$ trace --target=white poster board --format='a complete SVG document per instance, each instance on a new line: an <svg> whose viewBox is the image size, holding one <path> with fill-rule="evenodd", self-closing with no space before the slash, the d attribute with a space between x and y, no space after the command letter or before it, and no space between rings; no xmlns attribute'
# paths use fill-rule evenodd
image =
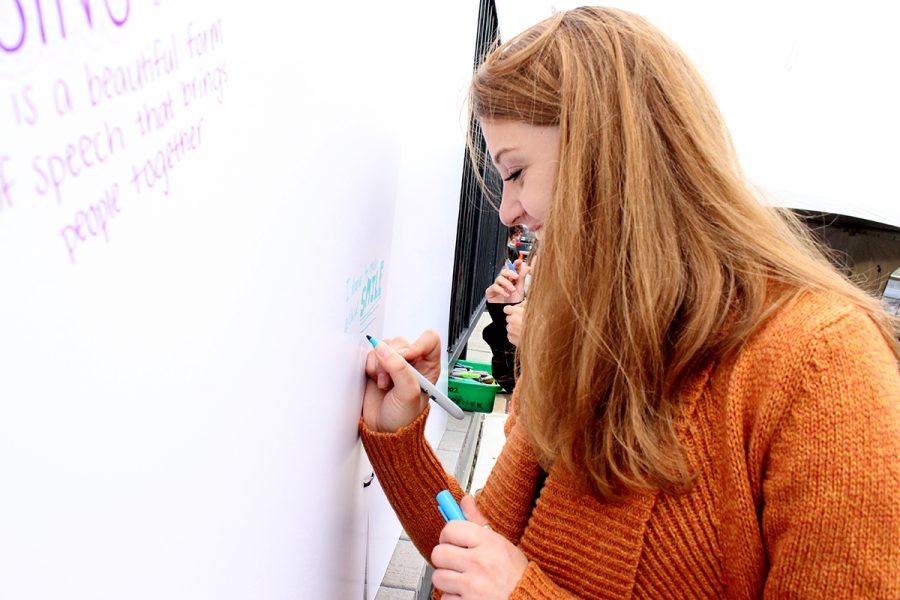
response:
<svg viewBox="0 0 900 600"><path fill-rule="evenodd" d="M407 101L427 103L429 94L409 74L410 32L420 17L413 2L328 5L151 0L0 1L0 385L0 598L54 598L355 598L363 596L369 516L357 433L367 332L382 336L388 293L392 255L413 251L391 241L400 184L416 174L403 174ZM458 73L471 66L475 21L457 17L443 35L466 41L435 54ZM461 157L465 145L457 108L441 112L438 145ZM455 214L460 177L452 166L424 188L446 190L436 214ZM429 308L429 323L447 316L448 293L443 307ZM369 563L386 564L385 550L375 549ZM440 248L431 255L452 261L453 248ZM468 3L451 14L473 15Z"/></svg>

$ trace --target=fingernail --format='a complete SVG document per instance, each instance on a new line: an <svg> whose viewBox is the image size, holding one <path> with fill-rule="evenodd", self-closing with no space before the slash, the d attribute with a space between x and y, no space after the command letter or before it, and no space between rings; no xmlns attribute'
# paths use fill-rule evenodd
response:
<svg viewBox="0 0 900 600"><path fill-rule="evenodd" d="M405 347L403 348L397 350L397 351L400 355L405 356L409 351L409 349Z"/></svg>
<svg viewBox="0 0 900 600"><path fill-rule="evenodd" d="M383 373L379 373L378 376L378 387L381 388L385 388L387 384L387 379L385 374Z"/></svg>
<svg viewBox="0 0 900 600"><path fill-rule="evenodd" d="M377 345L375 349L377 355L381 358L386 358L390 357L391 353L390 349L386 343L382 342Z"/></svg>

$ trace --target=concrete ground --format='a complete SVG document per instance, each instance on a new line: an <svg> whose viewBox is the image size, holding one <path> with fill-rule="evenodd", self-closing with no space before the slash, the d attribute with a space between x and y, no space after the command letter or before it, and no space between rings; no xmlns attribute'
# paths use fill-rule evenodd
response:
<svg viewBox="0 0 900 600"><path fill-rule="evenodd" d="M509 399L509 394L499 392L496 397L492 413L485 414L482 424L481 435L475 458L475 462L471 481L466 489L470 492L476 492L483 487L489 473L500 452L505 441L503 427L507 417L507 406ZM482 331L490 322L490 315L485 311L482 315L468 342L466 360L490 364L492 356L491 350L482 337Z"/></svg>

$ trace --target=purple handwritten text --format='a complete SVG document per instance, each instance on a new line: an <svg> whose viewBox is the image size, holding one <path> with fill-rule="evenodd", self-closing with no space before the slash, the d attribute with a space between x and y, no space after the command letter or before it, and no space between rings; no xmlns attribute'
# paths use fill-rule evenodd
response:
<svg viewBox="0 0 900 600"><path fill-rule="evenodd" d="M175 118L172 94L169 91L165 100L156 105L149 105L145 104L137 111L137 123L142 136L145 136L152 132L163 128L164 126Z"/></svg>
<svg viewBox="0 0 900 600"><path fill-rule="evenodd" d="M153 188L162 181L164 194L168 195L170 190L169 174L186 156L190 152L197 149L201 143L201 130L203 119L200 119L196 124L175 134L166 144L140 165L132 165L132 175L131 182L134 186L137 193L142 193L142 182L148 188Z"/></svg>
<svg viewBox="0 0 900 600"><path fill-rule="evenodd" d="M19 125L35 125L38 119L38 115L36 106L32 97L33 88L30 84L22 87L20 94L12 94L12 101L14 114L16 121Z"/></svg>
<svg viewBox="0 0 900 600"><path fill-rule="evenodd" d="M67 39L67 24L72 25L71 12L82 12L82 16L77 22L87 26L91 31L94 27L94 8L99 2L88 0L46 2L42 0L33 0L34 13L26 12L23 0L12 0L13 10L7 9L6 13L16 15L13 28L14 34L8 39L0 39L0 48L6 53L15 53L23 49L30 38L39 33L41 43L46 45L50 39L52 20L54 15L61 39ZM114 26L121 27L128 21L130 14L130 0L104 0L103 5L97 12L105 15ZM63 10L65 3L67 10Z"/></svg>
<svg viewBox="0 0 900 600"><path fill-rule="evenodd" d="M11 188L14 182L14 181L8 178L5 169L5 165L9 160L9 156L0 156L0 212L5 208L3 207L11 208L13 204L11 194Z"/></svg>
<svg viewBox="0 0 900 600"><path fill-rule="evenodd" d="M223 64L207 72L202 75L187 82L182 81L182 86L183 104L185 108L197 101L205 98L214 94L220 105L224 100L224 89L228 79L226 66Z"/></svg>
<svg viewBox="0 0 900 600"><path fill-rule="evenodd" d="M139 91L160 78L173 72L178 68L178 61L176 39L174 35L165 44L159 39L155 39L149 52L142 51L134 61L123 66L106 67L96 72L86 65L85 70L89 95L92 106L96 106L105 100L110 100L126 94Z"/></svg>
<svg viewBox="0 0 900 600"><path fill-rule="evenodd" d="M52 188L58 204L62 202L61 187L68 177L77 178L80 174L105 162L113 155L124 150L125 145L122 130L118 127L104 123L104 129L82 135L75 141L66 145L60 154L52 154L46 157L39 155L33 159L32 166L37 178L35 189L40 195L46 195Z"/></svg>
<svg viewBox="0 0 900 600"><path fill-rule="evenodd" d="M71 263L75 263L75 251L78 246L102 235L105 241L109 242L108 224L121 210L118 204L119 184L113 184L96 203L89 206L87 210L80 210L75 213L72 223L64 226L60 231L60 235L68 253Z"/></svg>
<svg viewBox="0 0 900 600"><path fill-rule="evenodd" d="M187 30L187 40L190 55L192 58L201 56L214 50L223 43L222 28L221 18L209 27L198 31L194 30L194 24L189 22Z"/></svg>

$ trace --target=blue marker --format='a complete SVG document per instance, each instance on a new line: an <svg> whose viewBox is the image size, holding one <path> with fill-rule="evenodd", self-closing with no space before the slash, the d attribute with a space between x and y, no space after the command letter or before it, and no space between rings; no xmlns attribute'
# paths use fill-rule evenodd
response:
<svg viewBox="0 0 900 600"><path fill-rule="evenodd" d="M437 494L436 499L438 503L438 509L439 511L446 521L457 520L466 520L465 516L449 490L443 490Z"/></svg>
<svg viewBox="0 0 900 600"><path fill-rule="evenodd" d="M506 268L513 271L513 272L517 272L515 265L507 258L506 261Z"/></svg>
<svg viewBox="0 0 900 600"><path fill-rule="evenodd" d="M410 365L410 367L422 390L432 399L452 416L457 419L464 419L464 414L461 408L448 397L440 391L423 375ZM367 339L374 348L381 342L375 338L366 334Z"/></svg>

